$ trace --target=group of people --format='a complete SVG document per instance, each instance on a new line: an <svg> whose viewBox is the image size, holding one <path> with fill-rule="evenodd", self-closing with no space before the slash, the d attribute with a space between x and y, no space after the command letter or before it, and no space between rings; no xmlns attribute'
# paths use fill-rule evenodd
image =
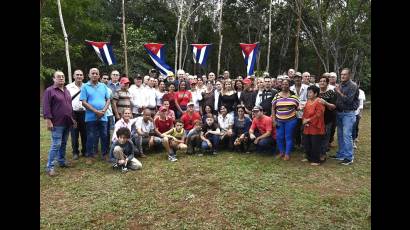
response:
<svg viewBox="0 0 410 230"><path fill-rule="evenodd" d="M73 76L75 82L65 85L64 72L56 71L53 76L54 84L46 89L43 98L43 111L47 126L52 134L52 142L49 152L47 166L47 174L54 177L56 161L62 167L70 167L65 159L66 143L70 132L73 152L73 160L78 160L80 155L92 159L100 154L103 159L113 163L112 167L124 171L142 169L142 164L137 158L146 158L146 153L154 149L164 149L170 162L177 161L177 151L200 155L207 154L217 155L221 148L242 152L267 152L287 161L295 148L302 148L306 154L304 161L309 161L313 165L319 165L326 160L337 126L338 134L338 150L335 156L328 156L341 161L343 165L352 165L358 132L358 125L363 107L364 93L350 78L350 70L346 68L340 72L340 84L337 84L337 73L325 73L317 78L307 72L301 73L291 69L275 78L266 73L261 77L231 78L228 70L217 78L213 72L201 76L191 75L180 69L176 74L164 77L152 69L147 76L134 75L132 85L128 76L121 76L116 69L109 74L101 74L97 68L90 68L88 75L88 81L84 83L85 76L81 70L75 70ZM99 141L101 153L97 153Z"/></svg>

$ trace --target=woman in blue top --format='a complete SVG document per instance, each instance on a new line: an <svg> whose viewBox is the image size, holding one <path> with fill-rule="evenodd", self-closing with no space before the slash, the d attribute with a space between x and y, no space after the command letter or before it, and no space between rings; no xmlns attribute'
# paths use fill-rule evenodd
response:
<svg viewBox="0 0 410 230"><path fill-rule="evenodd" d="M249 146L251 143L249 140L249 130L252 123L252 120L248 117L245 116L245 107L242 105L238 105L236 110L237 114L238 115L234 117L234 122L232 130L233 130L233 133L234 147L236 151L247 152L248 152Z"/></svg>

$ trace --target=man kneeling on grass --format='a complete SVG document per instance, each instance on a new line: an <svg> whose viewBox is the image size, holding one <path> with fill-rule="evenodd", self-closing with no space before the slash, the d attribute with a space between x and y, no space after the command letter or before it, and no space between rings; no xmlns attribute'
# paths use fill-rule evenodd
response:
<svg viewBox="0 0 410 230"><path fill-rule="evenodd" d="M118 129L116 133L117 137L117 140L113 142L112 146L110 150L110 155L114 156L115 162L113 165L113 169L121 169L123 173L128 171L128 168L132 170L137 170L142 168L141 162L137 160L134 156L134 148L133 144L130 139L131 133L129 129L124 127Z"/></svg>
<svg viewBox="0 0 410 230"><path fill-rule="evenodd" d="M180 120L177 120L174 128L171 129L161 135L163 138L164 146L168 153L168 159L172 162L178 161L177 160L176 155L176 151L179 150L185 150L187 149L187 145L183 143L185 143L185 131L183 128L184 123Z"/></svg>

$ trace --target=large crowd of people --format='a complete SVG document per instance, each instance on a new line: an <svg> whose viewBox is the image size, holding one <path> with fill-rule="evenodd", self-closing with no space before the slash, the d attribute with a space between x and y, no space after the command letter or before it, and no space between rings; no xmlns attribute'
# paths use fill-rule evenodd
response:
<svg viewBox="0 0 410 230"><path fill-rule="evenodd" d="M114 70L109 74L101 74L97 68L90 68L87 82L82 70L75 70L73 76L74 82L66 85L64 72L56 71L53 76L54 84L46 89L43 98L43 112L52 140L46 168L47 174L51 176L56 175L55 166L70 167L65 156L67 140L70 132L74 161L84 156L90 163L99 156L104 160L112 163L112 168L124 171L142 169L142 160L154 150L165 152L170 162L177 162L177 152L202 156L204 154L217 155L221 149L244 153L265 152L285 161L291 160L291 153L297 148L305 152L304 160L313 165L320 165L328 158L339 160L342 165L352 165L358 136L359 124L365 98L364 92L350 78L350 71L347 67L341 71L338 84L336 72L325 73L318 77L306 72L301 73L291 69L282 75L273 78L267 72L260 77L250 76L233 78L227 70L218 78L213 72L200 76L190 74L181 69L166 77L159 75L156 70L151 70L145 77L138 74L130 78ZM335 156L328 156L329 149L335 146L332 142L337 128L338 149Z"/></svg>

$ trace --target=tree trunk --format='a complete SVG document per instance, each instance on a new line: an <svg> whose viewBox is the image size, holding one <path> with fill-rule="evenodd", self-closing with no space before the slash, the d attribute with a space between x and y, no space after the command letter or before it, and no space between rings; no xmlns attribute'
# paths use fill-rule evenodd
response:
<svg viewBox="0 0 410 230"><path fill-rule="evenodd" d="M189 46L187 38L187 35L186 32L184 36L186 45L185 48L185 52L182 64L182 69L183 69L185 68L185 64L188 51L189 47L187 46Z"/></svg>
<svg viewBox="0 0 410 230"><path fill-rule="evenodd" d="M296 32L295 47L295 56L294 67L295 71L298 71L299 57L299 37L301 25L302 4L302 1L296 0L297 10L298 15Z"/></svg>
<svg viewBox="0 0 410 230"><path fill-rule="evenodd" d="M127 53L127 42L126 35L125 18L125 0L122 0L122 15L123 15L122 19L123 33L124 47L124 51L125 69L125 73L128 78L129 76L128 68Z"/></svg>
<svg viewBox="0 0 410 230"><path fill-rule="evenodd" d="M174 69L176 72L178 68L177 63L178 65L178 39L180 31L181 20L182 16L182 6L183 0L181 0L179 6L177 6L177 8L180 7L179 11L178 12L178 16L177 29L175 37L175 56Z"/></svg>
<svg viewBox="0 0 410 230"><path fill-rule="evenodd" d="M271 39L271 20L272 10L272 6L273 0L270 1L269 14L269 27L268 38L268 42L267 59L266 72L269 72L270 56Z"/></svg>
<svg viewBox="0 0 410 230"><path fill-rule="evenodd" d="M222 43L223 39L222 30L222 22L223 6L223 0L220 0L221 9L220 10L219 27L219 38L220 36L219 47L218 57L217 70L216 77L219 77L220 72L220 59Z"/></svg>
<svg viewBox="0 0 410 230"><path fill-rule="evenodd" d="M180 41L179 48L179 57L178 68L181 69L182 69L182 59L183 51L182 53L183 49L183 40L184 32L185 28L183 27L182 26L180 33L180 38L179 43Z"/></svg>
<svg viewBox="0 0 410 230"><path fill-rule="evenodd" d="M65 44L65 50L67 62L67 73L69 81L70 84L72 82L71 65L69 51L68 36L65 29L62 13L60 0L57 0L58 10L61 24L63 32Z"/></svg>

